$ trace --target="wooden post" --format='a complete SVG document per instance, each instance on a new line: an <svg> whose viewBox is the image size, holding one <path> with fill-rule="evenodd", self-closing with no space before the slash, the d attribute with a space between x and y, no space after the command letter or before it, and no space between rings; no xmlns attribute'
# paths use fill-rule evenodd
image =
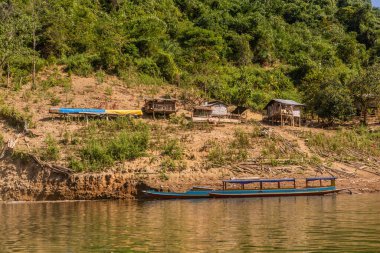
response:
<svg viewBox="0 0 380 253"><path fill-rule="evenodd" d="M280 182L278 182L278 186L279 190L281 187L280 186Z"/></svg>
<svg viewBox="0 0 380 253"><path fill-rule="evenodd" d="M320 181L320 186L322 186L322 180L318 180Z"/></svg>
<svg viewBox="0 0 380 253"><path fill-rule="evenodd" d="M260 190L264 189L263 188L263 185L261 181L260 183Z"/></svg>
<svg viewBox="0 0 380 253"><path fill-rule="evenodd" d="M331 186L335 186L336 184L335 183L335 179L334 179L332 180L331 181Z"/></svg>
<svg viewBox="0 0 380 253"><path fill-rule="evenodd" d="M306 180L306 188L309 188L309 181Z"/></svg>
<svg viewBox="0 0 380 253"><path fill-rule="evenodd" d="M296 182L294 180L293 183L294 188L296 188Z"/></svg>
<svg viewBox="0 0 380 253"><path fill-rule="evenodd" d="M283 126L283 117L282 110L282 106L280 103L280 119L281 123L280 121L281 126Z"/></svg>

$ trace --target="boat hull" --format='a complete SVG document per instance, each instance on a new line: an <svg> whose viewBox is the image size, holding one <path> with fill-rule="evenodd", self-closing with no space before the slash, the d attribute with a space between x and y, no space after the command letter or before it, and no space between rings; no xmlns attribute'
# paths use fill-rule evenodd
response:
<svg viewBox="0 0 380 253"><path fill-rule="evenodd" d="M261 191L257 190L236 190L218 191L210 192L209 195L214 198L250 198L261 197L259 198L266 197L276 197L299 196L319 196L328 194L332 194L337 192L340 190L335 189L335 187L320 188L322 189L314 188L297 189L271 190L265 190Z"/></svg>
<svg viewBox="0 0 380 253"><path fill-rule="evenodd" d="M190 191L182 193L170 192L147 191L146 191L144 192L148 197L156 199L191 199L206 198L210 198L210 194L209 196L210 191Z"/></svg>

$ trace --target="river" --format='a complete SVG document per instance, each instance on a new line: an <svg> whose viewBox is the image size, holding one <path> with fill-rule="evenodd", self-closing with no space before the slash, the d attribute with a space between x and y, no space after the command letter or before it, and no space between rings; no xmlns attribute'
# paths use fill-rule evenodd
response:
<svg viewBox="0 0 380 253"><path fill-rule="evenodd" d="M0 252L276 252L280 251L297 252L319 252L323 250L331 252L380 252L380 194L364 194L315 197L298 197L254 199L171 200L167 201L98 201L64 202L6 203L0 204Z"/></svg>

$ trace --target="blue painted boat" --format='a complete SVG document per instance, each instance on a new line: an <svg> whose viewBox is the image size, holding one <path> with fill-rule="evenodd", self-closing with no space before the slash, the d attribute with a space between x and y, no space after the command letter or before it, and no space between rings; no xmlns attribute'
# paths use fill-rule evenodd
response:
<svg viewBox="0 0 380 253"><path fill-rule="evenodd" d="M323 195L330 194L340 191L336 189L335 183L336 177L318 177L314 178L306 178L306 188L296 188L296 179L292 178L278 179L266 179L244 180L223 180L223 190L218 190L210 192L209 195L216 198L232 198L255 197L271 197L294 196L304 196ZM276 183L278 188L264 189L264 183ZM245 186L249 184L255 184L259 184L259 189L245 189ZM227 184L231 184L240 185L240 189L227 189ZM281 183L286 182L291 184L293 188L281 188ZM317 186L310 186L310 182L314 181L319 181L321 185ZM323 186L322 181L330 181L330 186Z"/></svg>
<svg viewBox="0 0 380 253"><path fill-rule="evenodd" d="M106 110L105 109L87 108L59 108L58 113L63 114L86 114L84 113L91 114L105 114Z"/></svg>
<svg viewBox="0 0 380 253"><path fill-rule="evenodd" d="M306 178L306 188L296 188L296 179L292 178L274 179L239 179L223 180L223 190L215 190L203 187L194 187L190 190L185 192L163 192L152 190L144 191L145 194L153 198L162 199L178 199L201 198L208 198L212 197L217 198L232 198L255 197L272 197L295 196L307 196L331 194L340 191L336 189L335 183L336 177L318 177L314 178ZM264 188L264 184L270 184L268 183L276 184L277 188ZM241 189L227 189L227 185L231 184L236 185ZM246 185L250 185L255 183L259 187L252 189L246 189ZM320 182L319 186L315 186L309 185L314 181L318 181ZM330 185L324 186L322 182L330 180ZM282 188L281 184L287 183L287 188Z"/></svg>
<svg viewBox="0 0 380 253"><path fill-rule="evenodd" d="M210 198L210 197L209 193L213 191L213 189L205 187L193 187L193 188L185 192L162 192L154 190L151 190L143 191L146 195L152 198L163 199L183 199L204 198Z"/></svg>

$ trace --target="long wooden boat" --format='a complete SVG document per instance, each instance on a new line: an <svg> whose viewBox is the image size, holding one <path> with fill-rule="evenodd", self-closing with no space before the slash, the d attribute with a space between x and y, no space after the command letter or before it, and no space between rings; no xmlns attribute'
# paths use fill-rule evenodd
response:
<svg viewBox="0 0 380 253"><path fill-rule="evenodd" d="M205 187L194 187L190 190L185 192L164 192L153 190L143 191L148 197L159 199L179 199L202 198L235 198L258 197L274 197L297 196L310 196L331 194L339 191L335 185L336 177L317 177L313 178L306 178L306 188L296 188L296 178L270 179L261 179L257 178L247 179L239 179L223 180L223 190L215 190ZM245 185L251 185L256 183L258 187L251 189L247 189ZM238 189L227 189L227 185L238 185ZM267 184L275 184L277 188L263 188ZM319 186L314 186L310 185L315 181L319 181ZM326 186L322 185L324 181L330 181L330 185ZM284 183L287 183L286 188L282 188Z"/></svg>
<svg viewBox="0 0 380 253"><path fill-rule="evenodd" d="M209 193L213 191L214 190L206 187L193 187L193 188L185 192L164 192L153 190L149 190L143 191L146 195L152 198L159 199L185 199L206 198L210 198L210 197Z"/></svg>
<svg viewBox="0 0 380 253"><path fill-rule="evenodd" d="M219 190L210 192L209 195L216 198L232 198L255 197L271 197L294 196L310 196L331 194L340 191L336 189L335 183L336 177L320 177L316 178L306 178L306 188L296 188L296 181L294 178L276 179L265 179L243 180L223 180L223 190ZM253 184L255 183L259 183L259 189L244 189L246 184ZM277 188L267 189L263 188L264 183L277 183ZM227 189L227 184L234 184L240 185L241 189ZM281 183L288 182L292 184L293 188L281 188ZM309 184L314 181L319 181L320 185L316 187L310 187ZM332 183L328 186L323 186L322 183L324 181L329 181Z"/></svg>

